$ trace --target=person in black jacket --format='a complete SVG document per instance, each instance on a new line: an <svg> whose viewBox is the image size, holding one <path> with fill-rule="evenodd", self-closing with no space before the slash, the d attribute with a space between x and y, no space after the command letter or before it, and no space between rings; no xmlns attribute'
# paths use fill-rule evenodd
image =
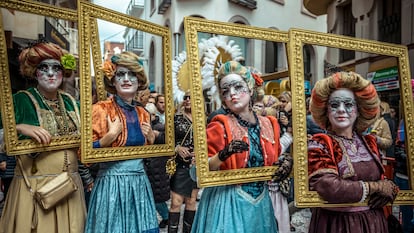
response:
<svg viewBox="0 0 414 233"><path fill-rule="evenodd" d="M144 160L145 164L145 169L150 182L153 193L155 204L156 209L160 216L161 216L162 220L159 224L159 228L165 228L168 224L169 209L166 203L170 198L170 192L169 177L166 173L166 163L169 158L164 156L160 157L149 158ZM155 139L154 144L165 144L165 126L159 121L159 117L156 114L157 110L155 105L152 103L148 103L145 107L151 116L151 122L152 128L156 136Z"/></svg>
<svg viewBox="0 0 414 233"><path fill-rule="evenodd" d="M3 167L0 165L0 177L4 186L4 190L3 191L4 195L4 199L6 196L9 188L14 175L14 169L16 165L16 161L14 156L7 156L7 154L5 153L0 153L0 164L3 164L4 164L4 169L2 169Z"/></svg>

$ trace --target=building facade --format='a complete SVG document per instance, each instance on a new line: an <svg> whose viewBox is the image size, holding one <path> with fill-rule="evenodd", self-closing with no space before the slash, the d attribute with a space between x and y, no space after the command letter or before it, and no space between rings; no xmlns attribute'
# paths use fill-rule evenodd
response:
<svg viewBox="0 0 414 233"><path fill-rule="evenodd" d="M408 50L411 72L414 68L414 0L370 0L366 1L346 0L303 0L305 7L311 12L316 15L327 15L327 32L342 35L390 43L406 45ZM338 64L343 68L347 70L353 70L374 80L376 77L385 81L373 82L382 100L389 102L392 107L399 108L400 95L398 81L398 68L397 59L352 51L327 50L327 60L334 64Z"/></svg>
<svg viewBox="0 0 414 233"><path fill-rule="evenodd" d="M289 1L283 0L268 0L264 1L244 0L220 0L198 1L164 0L131 0L126 13L135 17L170 28L172 34L173 56L175 56L186 49L184 28L183 23L186 16L198 17L204 19L231 23L235 23L264 28L287 31L291 28L302 28L322 32L326 32L326 16L317 16L307 11L300 0ZM267 43L262 45L256 46L247 39L239 38L230 38L236 41L242 51L246 65L253 66L266 75L286 71L287 69L286 46L282 43ZM311 83L323 77L324 51L322 47L320 51L317 48L307 47L308 59L308 66L306 66L307 80ZM152 42L152 39L143 37L143 43L136 42L141 33L131 30L125 35L127 47L128 50L128 44L137 44L141 45L143 50L148 52L142 53L146 56L151 57L151 50L153 54L162 49ZM151 83L155 83L159 90L159 84L156 77L160 77L162 71L155 69L161 65L157 63L151 64L149 61L147 70L148 70ZM211 35L203 35L207 38Z"/></svg>
<svg viewBox="0 0 414 233"><path fill-rule="evenodd" d="M39 40L44 40L55 43L72 54L78 59L78 35L77 22L72 22L65 20L39 15L35 15L20 11L1 8L0 11L6 40L9 65L9 71L11 82L13 92L26 88L30 86L34 85L33 80L20 76L18 58L20 51L34 41ZM78 85L79 75L76 71L74 76L64 80L63 88L68 92L72 94L75 98L79 98L79 89ZM69 0L42 0L41 2L55 6L73 9L77 9L77 1Z"/></svg>

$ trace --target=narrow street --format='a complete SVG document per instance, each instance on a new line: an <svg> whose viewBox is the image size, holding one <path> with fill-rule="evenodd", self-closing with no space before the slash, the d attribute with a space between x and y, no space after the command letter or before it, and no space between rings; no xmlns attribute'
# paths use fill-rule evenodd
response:
<svg viewBox="0 0 414 233"><path fill-rule="evenodd" d="M292 215L292 220L291 222L293 226L294 226L296 230L290 233L307 233L308 231L308 227L311 215L311 211L307 208L305 209L301 209L296 212ZM184 211L184 206L183 204L181 212L181 216L179 229L178 233L182 231L182 219ZM165 228L160 229L160 233L167 233L167 227ZM167 203L168 207L170 205L170 201L168 201ZM161 218L158 214L159 221L161 221Z"/></svg>
<svg viewBox="0 0 414 233"><path fill-rule="evenodd" d="M292 221L291 219L292 226L294 226L296 230L290 233L306 233L308 232L308 228L311 216L311 212L309 208L304 208L306 209L300 209L293 214L292 217ZM393 206L393 213L397 218L399 215L399 206ZM160 233L167 233L168 231L167 232L168 227L166 227L160 229ZM4 204L4 200L0 202L0 213L2 212ZM182 216L181 217L179 231L177 232L182 232ZM0 192L0 200L4 199L3 198L3 194L4 193ZM181 213L185 212L184 211L184 204L182 207ZM168 207L170 205L170 201L168 201L167 203ZM158 218L160 222L161 218L158 214Z"/></svg>

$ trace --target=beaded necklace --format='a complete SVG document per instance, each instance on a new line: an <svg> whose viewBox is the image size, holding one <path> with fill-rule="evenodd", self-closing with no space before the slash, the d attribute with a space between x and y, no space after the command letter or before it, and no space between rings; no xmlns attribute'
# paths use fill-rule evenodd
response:
<svg viewBox="0 0 414 233"><path fill-rule="evenodd" d="M66 113L64 104L63 99L59 92L57 94L57 100L50 100L45 97L39 92L37 88L33 88L39 96L46 107L52 114L55 121L58 126L58 131L56 136L60 136L65 135L69 132L69 128L68 117ZM58 113L63 120L59 120L57 116Z"/></svg>
<svg viewBox="0 0 414 233"><path fill-rule="evenodd" d="M245 127L252 127L257 125L258 123L258 118L255 112L253 112L254 117L255 119L255 123L250 123L250 122L245 120L241 118L238 114L232 113L236 118L241 125Z"/></svg>

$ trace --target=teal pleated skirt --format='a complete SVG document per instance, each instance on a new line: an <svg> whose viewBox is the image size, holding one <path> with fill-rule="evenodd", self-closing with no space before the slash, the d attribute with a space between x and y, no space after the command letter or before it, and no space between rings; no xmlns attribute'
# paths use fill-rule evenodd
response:
<svg viewBox="0 0 414 233"><path fill-rule="evenodd" d="M241 186L237 185L222 186L205 188L202 195L192 228L192 233L278 233L277 223L275 219L271 200L266 186L263 192L256 198L254 198L242 190Z"/></svg>
<svg viewBox="0 0 414 233"><path fill-rule="evenodd" d="M144 171L143 164L141 159L136 160L130 160L104 163L100 164L100 169L91 194L89 203L85 233L100 233L104 232L131 233L159 233L158 223L153 196L148 178Z"/></svg>

